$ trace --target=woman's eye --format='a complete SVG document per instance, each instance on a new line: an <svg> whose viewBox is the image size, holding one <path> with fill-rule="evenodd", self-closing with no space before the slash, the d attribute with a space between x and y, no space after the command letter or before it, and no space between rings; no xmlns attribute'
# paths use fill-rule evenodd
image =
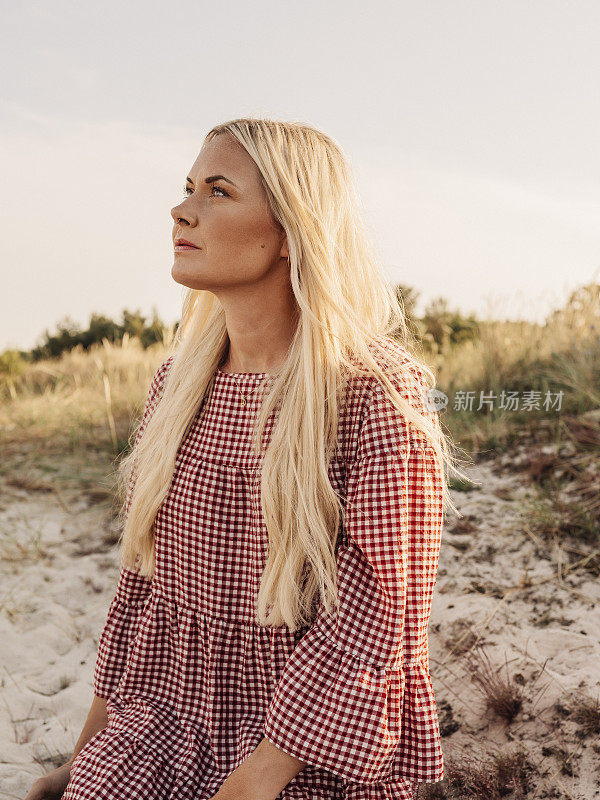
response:
<svg viewBox="0 0 600 800"><path fill-rule="evenodd" d="M217 190L220 192L222 192L224 196L228 196L228 193L220 187L213 184L211 184L211 189L214 190L216 189Z"/></svg>
<svg viewBox="0 0 600 800"><path fill-rule="evenodd" d="M211 191L216 190L223 193L223 196L229 196L227 192L220 187L213 184L211 184ZM193 194L193 189L190 187L184 187L184 199L192 194Z"/></svg>

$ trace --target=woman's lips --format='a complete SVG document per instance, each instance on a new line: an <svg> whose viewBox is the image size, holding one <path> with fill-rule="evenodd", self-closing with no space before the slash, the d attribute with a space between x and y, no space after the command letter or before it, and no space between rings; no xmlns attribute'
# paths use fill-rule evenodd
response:
<svg viewBox="0 0 600 800"><path fill-rule="evenodd" d="M188 245L175 245L174 248L175 252L176 251L195 250L198 249L197 247Z"/></svg>

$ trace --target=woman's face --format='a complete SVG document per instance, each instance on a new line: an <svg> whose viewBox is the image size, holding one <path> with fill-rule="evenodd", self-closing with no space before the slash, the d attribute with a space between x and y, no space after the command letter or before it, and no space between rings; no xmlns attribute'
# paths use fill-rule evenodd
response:
<svg viewBox="0 0 600 800"><path fill-rule="evenodd" d="M174 262L171 273L175 281L193 289L224 291L258 283L267 278L273 269L287 263L288 252L285 233L272 216L256 165L241 145L230 134L219 134L202 148L189 173L186 183L186 198L170 211L173 219ZM176 241L184 238L197 249L177 249Z"/></svg>

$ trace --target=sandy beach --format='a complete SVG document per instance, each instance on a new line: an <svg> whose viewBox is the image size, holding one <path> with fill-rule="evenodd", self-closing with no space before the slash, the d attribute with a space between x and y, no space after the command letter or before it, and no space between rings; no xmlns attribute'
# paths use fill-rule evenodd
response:
<svg viewBox="0 0 600 800"><path fill-rule="evenodd" d="M563 575L557 565L557 553L543 546L529 528L528 505L535 490L518 464L529 459L526 448L522 452L493 458L464 469L477 486L470 491L453 491L453 498L463 517L447 517L429 632L431 672L436 693L446 758L485 758L520 744L536 769L535 788L527 797L569 797L588 800L597 797L600 777L600 749L594 736L581 737L569 711L574 693L581 691L596 697L600 686L600 587L596 578L580 568ZM34 779L65 761L71 753L89 709L97 642L118 577L117 532L108 501L101 492L69 493L2 477L0 522L3 545L1 608L0 798L24 798ZM486 699L467 664L475 653L483 653L494 670L522 692L522 707L510 723L487 707Z"/></svg>

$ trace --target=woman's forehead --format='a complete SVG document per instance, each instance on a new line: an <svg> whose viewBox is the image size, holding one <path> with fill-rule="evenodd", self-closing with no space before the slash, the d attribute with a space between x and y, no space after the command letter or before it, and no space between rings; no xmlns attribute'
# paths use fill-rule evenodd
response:
<svg viewBox="0 0 600 800"><path fill-rule="evenodd" d="M245 181L247 183L258 178L258 170L254 161L243 147L232 136L221 134L216 136L202 147L188 175L194 180L204 181L206 177L219 174L227 177L239 186Z"/></svg>

